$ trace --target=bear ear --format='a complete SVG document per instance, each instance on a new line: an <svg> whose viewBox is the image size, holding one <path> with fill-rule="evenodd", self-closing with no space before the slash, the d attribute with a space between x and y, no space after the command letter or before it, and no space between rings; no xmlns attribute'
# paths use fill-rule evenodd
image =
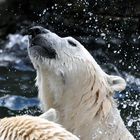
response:
<svg viewBox="0 0 140 140"><path fill-rule="evenodd" d="M108 76L107 80L108 78L108 82L111 87L113 91L121 91L125 89L126 85L126 83L124 79L118 76L116 76L108 75Z"/></svg>
<svg viewBox="0 0 140 140"><path fill-rule="evenodd" d="M55 109L52 108L50 109L46 112L40 115L39 117L50 121L56 122L57 121L57 117L58 117L57 113Z"/></svg>

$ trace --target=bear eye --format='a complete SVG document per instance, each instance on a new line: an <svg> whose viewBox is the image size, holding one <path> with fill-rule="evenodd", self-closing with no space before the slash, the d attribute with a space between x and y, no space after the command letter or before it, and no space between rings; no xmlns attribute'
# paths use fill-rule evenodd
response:
<svg viewBox="0 0 140 140"><path fill-rule="evenodd" d="M76 47L77 46L76 43L72 42L74 41L68 40L68 42L71 46Z"/></svg>

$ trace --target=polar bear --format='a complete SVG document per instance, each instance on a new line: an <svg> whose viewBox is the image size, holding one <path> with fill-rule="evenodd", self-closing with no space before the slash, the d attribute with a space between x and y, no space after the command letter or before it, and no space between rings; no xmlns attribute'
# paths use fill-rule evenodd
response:
<svg viewBox="0 0 140 140"><path fill-rule="evenodd" d="M96 62L90 54L84 47L81 43L71 37L61 37L54 33L44 28L39 26L35 26L29 30L29 38L30 38L28 50L29 56L37 72L36 83L38 87L39 93L39 97L42 103L43 109L46 110L49 108L54 108L60 113L59 119L59 123L63 125L67 129L81 138L81 140L134 140L134 138L126 128L118 110L115 102L113 96L115 91L121 91L125 89L126 83L124 79L118 76L114 76L106 74Z"/></svg>
<svg viewBox="0 0 140 140"><path fill-rule="evenodd" d="M50 109L50 110L43 114L39 117L35 117L26 115L14 117L5 118L0 120L0 140L79 140L79 138L77 137L60 126L60 125L48 120L49 119L55 121L56 117L56 113L54 109Z"/></svg>

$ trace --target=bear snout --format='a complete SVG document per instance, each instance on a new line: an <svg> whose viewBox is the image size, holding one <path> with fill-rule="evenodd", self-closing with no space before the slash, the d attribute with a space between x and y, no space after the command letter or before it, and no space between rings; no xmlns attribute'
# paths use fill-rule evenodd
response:
<svg viewBox="0 0 140 140"><path fill-rule="evenodd" d="M31 35L33 37L37 36L39 34L46 34L50 32L50 31L40 26L35 26L31 28L28 30L28 35Z"/></svg>
<svg viewBox="0 0 140 140"><path fill-rule="evenodd" d="M44 29L45 28L38 26L34 26L36 27L31 28L29 32L29 44L28 48L29 54L33 57L37 58L41 57L39 58L43 57L51 59L55 59L57 54L56 53L56 52L53 46L51 39L47 36L46 35L50 33L50 34L52 33L48 30Z"/></svg>

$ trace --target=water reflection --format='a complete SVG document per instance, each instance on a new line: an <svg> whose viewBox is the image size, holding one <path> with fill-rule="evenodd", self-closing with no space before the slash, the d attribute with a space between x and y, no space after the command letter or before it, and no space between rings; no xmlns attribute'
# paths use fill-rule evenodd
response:
<svg viewBox="0 0 140 140"><path fill-rule="evenodd" d="M0 107L4 107L8 108L12 110L22 110L28 107L39 106L39 100L36 98L28 98L20 96L11 95L7 95L0 98Z"/></svg>

